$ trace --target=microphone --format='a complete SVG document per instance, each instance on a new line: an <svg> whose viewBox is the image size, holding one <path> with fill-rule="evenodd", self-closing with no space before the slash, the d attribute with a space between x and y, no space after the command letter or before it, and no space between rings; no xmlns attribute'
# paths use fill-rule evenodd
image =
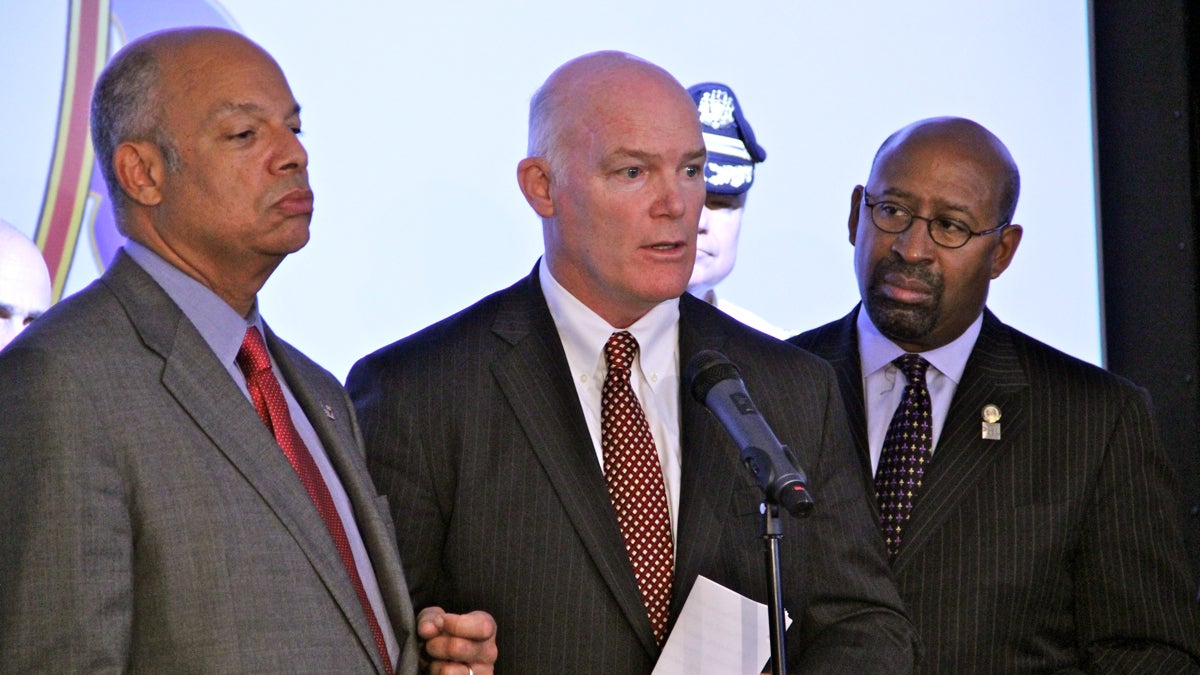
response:
<svg viewBox="0 0 1200 675"><path fill-rule="evenodd" d="M807 516L815 506L807 488L807 480L792 452L781 444L750 399L737 367L720 353L712 350L704 350L697 353L685 367L684 379L696 400L705 406L721 423L740 449L742 462L749 468L769 501L774 501L795 516Z"/></svg>

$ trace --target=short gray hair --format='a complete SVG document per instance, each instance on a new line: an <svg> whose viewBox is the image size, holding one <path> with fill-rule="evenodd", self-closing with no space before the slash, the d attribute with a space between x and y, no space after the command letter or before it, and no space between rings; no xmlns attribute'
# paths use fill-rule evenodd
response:
<svg viewBox="0 0 1200 675"><path fill-rule="evenodd" d="M561 183L566 181L566 172L563 163L562 132L562 113L563 106L561 88L548 80L534 94L530 102L527 154L531 157L539 157L545 159L555 180Z"/></svg>
<svg viewBox="0 0 1200 675"><path fill-rule="evenodd" d="M117 179L113 165L113 153L121 143L129 141L149 141L155 144L163 156L166 168L170 172L180 171L181 164L177 147L163 125L163 103L160 83L161 69L154 49L144 43L131 45L117 54L103 71L96 84L91 104L91 132L97 160L101 168L112 201L118 227L123 232L122 213L130 201Z"/></svg>

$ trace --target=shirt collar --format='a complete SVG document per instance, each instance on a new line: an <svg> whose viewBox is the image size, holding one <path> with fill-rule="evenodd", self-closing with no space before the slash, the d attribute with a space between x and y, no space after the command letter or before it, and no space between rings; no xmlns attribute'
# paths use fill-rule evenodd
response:
<svg viewBox="0 0 1200 675"><path fill-rule="evenodd" d="M228 304L209 288L180 270L146 247L130 239L124 245L125 252L154 279L180 308L223 364L234 363L248 327L253 326L263 329L256 302L246 317L242 317Z"/></svg>
<svg viewBox="0 0 1200 675"><path fill-rule="evenodd" d="M857 320L858 339L862 376L866 377L879 370L888 366L893 360L907 352L882 334L872 322L864 305L860 305ZM971 325L957 338L951 342L938 348L920 353L935 369L957 384L960 382L967 361L981 330L983 317L982 312Z"/></svg>
<svg viewBox="0 0 1200 675"><path fill-rule="evenodd" d="M612 333L621 330L612 326L575 297L554 279L543 259L539 263L539 278L546 301L573 370L576 363L587 369L587 374L604 373L607 369L603 356L604 346ZM678 298L673 298L657 305L625 330L631 333L639 343L638 363L651 386L678 371L677 355L679 307Z"/></svg>

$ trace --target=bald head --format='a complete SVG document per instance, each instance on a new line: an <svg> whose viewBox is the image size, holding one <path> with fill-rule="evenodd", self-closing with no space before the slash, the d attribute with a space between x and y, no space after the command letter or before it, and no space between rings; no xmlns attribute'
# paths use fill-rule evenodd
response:
<svg viewBox="0 0 1200 675"><path fill-rule="evenodd" d="M892 134L877 151L867 183L852 190L849 226L850 242L855 246L855 268L862 302L872 323L887 337L907 352L923 352L946 345L961 336L984 311L991 281L1007 270L1019 245L1023 229L1012 221L1019 189L1019 177L1014 160L1002 142L980 125L967 119L943 117L918 121ZM960 244L946 243L946 233L966 237Z"/></svg>
<svg viewBox="0 0 1200 675"><path fill-rule="evenodd" d="M878 150L872 163L871 176L874 177L881 162L908 147L944 144L956 146L994 174L998 197L998 223L1011 223L1019 199L1020 178L1017 166L1008 149L1000 139L983 126L969 119L954 117L936 117L917 121L895 132L886 139Z"/></svg>
<svg viewBox="0 0 1200 675"><path fill-rule="evenodd" d="M42 314L51 305L52 289L48 270L40 250L26 236L4 221L0 220L0 350L4 347L32 321Z"/></svg>
<svg viewBox="0 0 1200 675"><path fill-rule="evenodd" d="M628 327L656 305L683 294L693 267L699 216L705 197L703 166L705 153L697 108L685 89L664 69L622 52L598 52L574 59L555 71L531 100L530 155L518 164L517 178L525 198L542 220L546 267L562 287L614 327Z"/></svg>
<svg viewBox="0 0 1200 675"><path fill-rule="evenodd" d="M109 62L97 80L91 106L92 137L96 155L112 200L118 231L129 236L124 216L132 201L115 174L112 154L122 143L140 141L153 143L161 154L166 171L177 172L182 167L177 143L171 134L166 119L170 102L170 82L179 80L179 66L192 60L190 51L250 46L261 52L257 45L238 33L224 29L201 27L167 30L149 34L126 45Z"/></svg>
<svg viewBox="0 0 1200 675"><path fill-rule="evenodd" d="M611 101L635 100L652 92L679 97L680 101L691 102L687 92L674 77L661 67L628 53L616 51L601 51L583 55L565 63L552 73L530 100L528 156L547 158L554 172L561 176L564 135L568 130L586 128L598 109Z"/></svg>

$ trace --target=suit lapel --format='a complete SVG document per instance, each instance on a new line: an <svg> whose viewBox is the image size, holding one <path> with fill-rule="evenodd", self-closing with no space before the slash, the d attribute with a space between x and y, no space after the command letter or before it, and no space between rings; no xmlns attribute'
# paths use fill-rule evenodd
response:
<svg viewBox="0 0 1200 675"><path fill-rule="evenodd" d="M316 432L350 502L355 516L355 525L372 562L372 568L386 605L399 650L406 650L404 637L412 631L412 610L404 579L391 572L401 569L399 556L390 527L382 518L377 495L369 480L364 458L359 449L359 437L351 410L341 387L328 381L323 371L277 337L267 328L267 342L284 379ZM378 650L356 593L345 584L333 585L326 581L353 627L361 643L379 670ZM338 568L345 569L340 557L336 561ZM343 592L337 593L333 588L341 588Z"/></svg>
<svg viewBox="0 0 1200 675"><path fill-rule="evenodd" d="M128 315L146 346L164 360L161 384L217 448L257 492L296 541L362 641L365 627L369 653L377 652L356 595L324 523L294 471L254 409L190 321L150 276L121 253L103 279L126 309Z"/></svg>
<svg viewBox="0 0 1200 675"><path fill-rule="evenodd" d="M671 623L677 618L705 561L721 559L718 550L724 525L722 520L730 510L731 493L738 475L728 470L728 436L717 420L692 395L686 382L680 381L681 460L682 464L676 546L676 561L671 606ZM728 333L697 309L698 300L685 293L680 302L679 350L681 375L687 364L697 352L708 349L721 351L728 340Z"/></svg>
<svg viewBox="0 0 1200 675"><path fill-rule="evenodd" d="M557 330L543 298L536 270L516 287L499 310L492 331L512 348L491 364L493 373L584 546L648 653L656 657L659 651L632 570L589 431L584 418Z"/></svg>
<svg viewBox="0 0 1200 675"><path fill-rule="evenodd" d="M925 482L908 521L905 542L893 564L898 573L912 556L956 510L958 505L997 459L1007 452L1029 423L1025 400L1029 385L1026 375L1019 362L1008 331L990 312L985 310L983 327L957 388L925 478ZM982 439L982 409L989 404L995 404L1002 412L1000 441Z"/></svg>
<svg viewBox="0 0 1200 675"><path fill-rule="evenodd" d="M839 387L854 443L867 484L869 496L874 494L873 473L871 465L860 358L857 340L857 318L861 305L839 321L820 330L830 332L823 333L812 341L799 343L801 347L808 349L831 364L837 375ZM878 517L878 504L871 498L872 509Z"/></svg>

